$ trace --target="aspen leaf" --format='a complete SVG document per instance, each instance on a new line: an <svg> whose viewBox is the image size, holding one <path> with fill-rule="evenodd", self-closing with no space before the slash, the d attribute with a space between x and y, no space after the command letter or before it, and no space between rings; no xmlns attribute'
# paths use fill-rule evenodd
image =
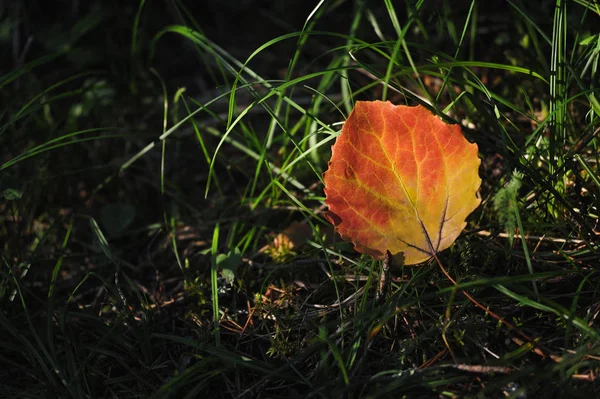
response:
<svg viewBox="0 0 600 399"><path fill-rule="evenodd" d="M342 238L353 243L357 251L382 259L388 249L395 258L404 257L404 264L409 265L424 262L453 243L467 224L465 219L480 203L478 192L481 182L478 172L480 162L477 145L466 140L462 134L459 126L446 124L424 107L396 106L389 102L363 102L359 101L349 116L332 150L332 157L324 174L326 202L329 208L328 218Z"/></svg>

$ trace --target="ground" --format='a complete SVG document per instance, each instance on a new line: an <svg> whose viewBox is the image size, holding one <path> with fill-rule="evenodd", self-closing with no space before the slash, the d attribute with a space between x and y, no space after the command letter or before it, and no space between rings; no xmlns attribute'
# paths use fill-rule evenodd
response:
<svg viewBox="0 0 600 399"><path fill-rule="evenodd" d="M479 398L598 397L600 284L598 142L600 106L597 76L600 42L596 1L471 2L259 1L143 2L13 2L0 8L1 73L0 156L0 397L249 398L475 397ZM322 176L331 157L331 149L356 100L389 100L396 104L424 106L448 123L458 124L467 140L478 145L481 205L468 217L466 228L451 247L418 266L391 265L388 280L381 260L359 253L337 236L328 220Z"/></svg>

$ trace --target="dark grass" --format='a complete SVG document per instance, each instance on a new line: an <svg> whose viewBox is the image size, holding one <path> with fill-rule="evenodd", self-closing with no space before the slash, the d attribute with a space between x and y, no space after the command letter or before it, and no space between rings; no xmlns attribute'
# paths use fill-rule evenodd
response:
<svg viewBox="0 0 600 399"><path fill-rule="evenodd" d="M339 397L597 397L600 393L598 213L598 114L599 5L593 1L397 2L237 2L140 2L127 4L66 2L50 8L41 2L15 3L2 9L2 69L0 75L0 246L0 396L9 398L182 397L334 398ZM458 285L453 285L435 260L416 267L392 267L387 297L376 301L382 265L335 239L324 217L321 173L326 169L331 146L355 100L389 99L397 104L423 104L448 122L461 124L466 137L480 147L483 204L471 215L467 229L450 249L439 254L439 261Z"/></svg>

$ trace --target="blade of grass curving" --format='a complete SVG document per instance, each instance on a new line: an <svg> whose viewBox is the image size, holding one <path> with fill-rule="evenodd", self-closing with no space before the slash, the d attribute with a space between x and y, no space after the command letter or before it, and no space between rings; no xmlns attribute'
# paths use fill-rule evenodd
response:
<svg viewBox="0 0 600 399"><path fill-rule="evenodd" d="M218 59L214 59L210 57L206 57L202 52L198 51L195 55L207 71L213 82L220 85L222 82L218 78L214 70L212 63L215 62L221 73L221 77L227 82L227 76L223 72L223 67ZM203 31L200 25L192 13L185 6L181 0L176 0L176 8L178 23L187 27L189 21L196 31L203 33ZM184 14L187 19L187 22L183 17ZM229 87L232 86L228 84L225 86ZM182 9L183 15L181 12Z"/></svg>
<svg viewBox="0 0 600 399"><path fill-rule="evenodd" d="M476 288L485 288L497 285L503 285L521 283L529 283L533 281L542 281L559 277L567 276L572 272L563 270L563 271L542 272L538 272L532 275L528 274L509 276L494 277L488 278L482 277L472 281L458 282L456 286L441 288L437 291L437 294L450 295L453 291L460 290L464 290Z"/></svg>
<svg viewBox="0 0 600 399"><path fill-rule="evenodd" d="M534 272L525 235L525 231L522 223L518 206L513 207L518 228L521 233L520 235L523 251L528 269L530 274L533 276ZM533 290L537 299L539 300L539 294L536 282L533 279L532 284ZM513 200L515 204L517 204L517 200L513 193L510 194L513 195Z"/></svg>
<svg viewBox="0 0 600 399"><path fill-rule="evenodd" d="M390 55L388 64L383 80L383 88L381 98L382 102L387 100L387 93L390 82L392 71L394 64L393 60L399 59L398 58L399 51L402 44L404 33L401 28L393 6L391 0L385 0L384 2L389 16L393 26L396 32L397 37L394 42L391 55Z"/></svg>
<svg viewBox="0 0 600 399"><path fill-rule="evenodd" d="M327 334L324 328L320 328L320 332L318 336L317 336L322 342L326 344L336 363L342 375L343 380L345 385L348 386L350 383L348 376L348 372L346 368L345 363L342 356L340 351L337 345L328 338L326 334Z"/></svg>
<svg viewBox="0 0 600 399"><path fill-rule="evenodd" d="M341 117L345 117L346 114L342 111L336 102L329 96L328 96L323 92L319 90L309 86L303 86L308 90L314 92L318 96L323 98L327 100L335 111L337 111ZM331 68L332 70L336 70L340 67L336 65L332 65ZM322 123L318 123L321 127L327 124ZM331 76L335 76L335 73L332 73ZM315 128L309 130L316 130L316 126ZM319 119L315 117L316 120L319 121ZM314 115L315 114L309 114ZM329 75L324 75L327 76Z"/></svg>
<svg viewBox="0 0 600 399"><path fill-rule="evenodd" d="M520 304L528 306L536 309L554 314L565 320L572 322L574 326L584 332L592 338L600 341L600 333L588 325L588 323L580 318L572 315L567 309L543 297L539 298L548 304L544 304L534 301L527 297L516 293L508 289L502 285L494 285L493 287L500 292L513 299L517 300Z"/></svg>
<svg viewBox="0 0 600 399"><path fill-rule="evenodd" d="M471 4L464 23L462 32L455 51L453 58L457 60L465 37L467 32L467 28L469 27L473 13L476 4L476 0L472 0ZM447 73L443 79L442 84L437 94L433 103L434 105L437 104L446 87L448 79L452 72L452 68L449 68ZM451 89L448 93L452 93Z"/></svg>
<svg viewBox="0 0 600 399"><path fill-rule="evenodd" d="M1 165L0 166L0 172L11 167L18 163L30 158L34 157L45 152L51 151L58 148L69 146L75 144L80 144L89 141L123 138L123 135L119 134L113 134L109 135L100 136L92 137L88 137L81 139L74 140L70 142L51 145L49 146L50 141L40 146L30 150L20 155ZM107 130L105 129L91 129L94 130ZM64 135L62 138L56 140L64 140Z"/></svg>
<svg viewBox="0 0 600 399"><path fill-rule="evenodd" d="M589 48L587 55L587 60L584 66L581 70L579 77L582 79L589 69L591 77L595 75L597 71L598 67L598 63L600 58L600 33L593 40L586 44ZM582 45L583 41L579 43Z"/></svg>
<svg viewBox="0 0 600 399"><path fill-rule="evenodd" d="M327 144L334 140L338 135L331 134L325 139L320 141L313 147L309 147L309 149L300 153L300 154L288 163L286 159L282 168L280 169L269 164L269 168L273 168L273 171L280 177L286 180L297 188L300 188L295 184L295 180L287 179L288 173L294 165L305 159L310 153ZM252 210L256 209L273 185L275 185L275 179L271 179L269 183L264 188L255 198L251 207ZM317 178L322 182L322 176L320 173L316 173ZM308 193L308 189L303 188L304 192ZM288 159L292 159L293 151ZM323 204L323 199L319 201ZM296 152L296 149L292 150ZM314 168L312 170L316 172ZM301 146L302 142L299 143Z"/></svg>
<svg viewBox="0 0 600 399"><path fill-rule="evenodd" d="M588 173L589 179L590 177L599 189L600 187L600 180L596 174L597 172L592 169L586 161L582 158L580 154L575 154L575 158L581 165L586 171Z"/></svg>
<svg viewBox="0 0 600 399"><path fill-rule="evenodd" d="M405 37L406 33L411 26L414 19L414 12L418 12L422 4L422 2L417 3L414 11L410 10L411 15L405 27L402 29L400 25L391 0L384 0L385 5L397 35L397 43L401 44L410 66L415 75L416 80L426 102L432 105L432 99L421 79L419 71L412 59ZM397 49L395 45L393 52L388 68L386 72L384 90L382 94L382 100L385 100L387 93L386 88L389 82L392 71L392 63L394 63L397 58Z"/></svg>
<svg viewBox="0 0 600 399"><path fill-rule="evenodd" d="M93 10L84 16L79 18L75 24L64 37L66 39L59 51L40 57L35 60L21 66L15 70L4 75L0 76L0 89L20 77L30 72L36 68L52 61L61 56L68 54L79 39L102 23L104 19L107 15L103 8Z"/></svg>
<svg viewBox="0 0 600 399"><path fill-rule="evenodd" d="M230 364L234 364L245 369L265 375L283 379L287 381L298 381L283 372L287 367L277 368L271 364L245 356L239 355L225 349L206 344L199 343L198 340L193 340L188 338L157 333L151 334L155 338L166 340L187 346L204 352L213 357Z"/></svg>
<svg viewBox="0 0 600 399"><path fill-rule="evenodd" d="M323 100L327 100L333 105L335 109L339 111L339 109L336 104L327 97L324 93L336 82L338 77L335 71L322 76L317 89L308 86L304 86L309 90L314 91L316 95L313 95L313 103L310 109L310 114L312 118L306 118L307 126L305 130L309 137L308 143L309 150L317 146L317 135L312 133L315 132L319 129L317 120L321 109ZM329 64L327 69L336 69L345 63L343 57L337 57ZM313 162L318 164L320 160L317 152L311 151L310 157Z"/></svg>
<svg viewBox="0 0 600 399"><path fill-rule="evenodd" d="M218 270L217 265L218 245L220 226L218 221L214 227L211 248L211 293L213 317L213 331L215 339L215 344L218 348L220 345L220 327L219 323L220 319L219 306L218 283Z"/></svg>
<svg viewBox="0 0 600 399"><path fill-rule="evenodd" d="M119 263L117 259L114 256L109 244L99 225L93 217L89 217L89 222L90 228L94 234L97 240L99 247L109 261L115 265Z"/></svg>
<svg viewBox="0 0 600 399"><path fill-rule="evenodd" d="M342 67L346 67L350 65L350 60L351 58L349 54L355 41L354 37L359 27L365 9L366 1L364 0L358 0L354 2L354 8L353 19L350 27L350 31L345 45L346 49L346 53L342 57L340 65ZM342 97L342 101L347 115L349 114L353 108L353 96L351 92L351 88L349 84L348 69L344 68L340 72L341 79L340 80L340 88Z"/></svg>
<svg viewBox="0 0 600 399"><path fill-rule="evenodd" d="M539 40L538 35L541 37L543 42L550 44L550 40L548 38L540 28L532 21L530 17L522 13L522 11L516 7L514 5L510 0L509 2L523 19L527 32L527 37L530 39L532 47L534 48L536 55L536 61L541 65L543 72L544 76L549 76L550 70L545 52Z"/></svg>
<svg viewBox="0 0 600 399"><path fill-rule="evenodd" d="M177 263L181 271L184 272L184 268L180 257L178 248L177 243L176 224L176 220L173 216L170 219L170 227L171 243L176 260Z"/></svg>
<svg viewBox="0 0 600 399"><path fill-rule="evenodd" d="M358 355L363 343L363 337L357 336L353 343L350 346L349 353L348 353L345 367L349 370L356 371L359 367L354 368L355 364L357 364ZM352 375L349 377L351 378L354 376ZM356 326L360 328L360 325ZM368 287L366 290L368 291Z"/></svg>
<svg viewBox="0 0 600 399"><path fill-rule="evenodd" d="M206 390L212 379L231 369L231 366L221 366L216 364L215 359L205 358L196 360L197 363L183 370L165 382L159 388L151 397L153 399L168 399L176 395L185 393L184 399L194 399L206 394Z"/></svg>
<svg viewBox="0 0 600 399"><path fill-rule="evenodd" d="M470 38L469 45L469 49L468 60L473 60L475 57L475 46L477 37L478 29L478 3L474 1L473 10L473 15L470 26L470 30L469 37Z"/></svg>
<svg viewBox="0 0 600 399"><path fill-rule="evenodd" d="M530 98L530 97L527 92L524 88L521 88L521 94L524 99L527 106L528 111L530 111L526 115L533 120L539 125L540 121L536 119L535 111L534 107Z"/></svg>
<svg viewBox="0 0 600 399"><path fill-rule="evenodd" d="M94 128L67 134L55 139L50 140L43 144L32 148L19 155L11 160L0 165L0 171L7 169L25 160L46 152L59 148L89 141L98 140L119 138L123 138L124 136L120 134L88 137L84 138L78 138L65 143L60 142L74 137L91 132L114 130L113 128Z"/></svg>
<svg viewBox="0 0 600 399"><path fill-rule="evenodd" d="M139 159L152 149L153 149L158 142L164 140L176 131L189 120L202 111L206 111L209 106L224 97L230 93L225 93L204 104L198 104L199 108L188 115L170 128L155 140L150 143L143 148L134 155L127 161L121 165L119 172L123 172ZM106 184L116 176L111 176L101 184L101 186Z"/></svg>
<svg viewBox="0 0 600 399"><path fill-rule="evenodd" d="M322 6L325 0L321 0L311 12L305 22L298 38L294 54L289 63L284 81L288 81L291 78L298 60L306 42L309 37L308 32L313 29L322 11ZM283 98L287 96L285 90L278 91L277 100L274 110L274 116L271 120L267 134L266 140L263 151L261 153L261 160L264 159L264 154L271 148L276 129L278 125L277 121L280 117L281 107L283 103Z"/></svg>
<svg viewBox="0 0 600 399"><path fill-rule="evenodd" d="M247 59L241 66L240 70L234 73L234 77L235 77L229 97L229 104L227 122L226 127L229 128L233 120L233 115L236 108L235 98L237 91L239 82L246 83L246 79L242 75L242 73L248 73L254 80L258 77L247 66L251 60L271 46L289 39L295 38L302 35L302 32L295 32L280 36L265 43L257 48ZM195 35L187 34L189 35L183 35L193 41L198 39ZM268 88L274 87L269 83L261 79L260 82L264 84ZM178 29L176 33L180 32Z"/></svg>
<svg viewBox="0 0 600 399"><path fill-rule="evenodd" d="M281 169L281 172L287 172L296 164L301 161L315 152L321 147L327 144L337 138L339 134L326 133L328 137L320 141L315 140L315 145L309 145L307 150L303 151L299 151L295 147L290 154L290 155L284 162ZM302 148L302 143L307 140L311 140L322 132L316 131L308 135L297 144ZM322 176L313 169L316 173L316 177L322 180ZM332 125L332 126L341 125L344 123L343 122L339 122ZM294 158L293 156L296 152L300 153Z"/></svg>
<svg viewBox="0 0 600 399"><path fill-rule="evenodd" d="M55 292L56 281L62 268L65 253L73 228L74 219L72 216L67 226L67 230L61 247L61 252L56 262L52 272L49 289L47 294L48 302L48 309L46 331L47 329L47 340L49 348L49 351L55 359L57 356L55 344L54 325L54 314Z"/></svg>
<svg viewBox="0 0 600 399"><path fill-rule="evenodd" d="M35 96L28 102L24 105L21 108L7 123L7 125L11 124L17 121L22 116L25 111L29 110L32 105L43 97L47 96L50 92L73 81L81 78L99 73L99 71L88 71L79 73L62 80L46 88L40 93ZM44 101L44 103L48 103L48 101Z"/></svg>
<svg viewBox="0 0 600 399"><path fill-rule="evenodd" d="M440 34L448 35L450 41L455 45L459 42L456 25L452 16L453 11L451 6L448 0L444 0L441 6L439 18L443 21L445 30Z"/></svg>
<svg viewBox="0 0 600 399"><path fill-rule="evenodd" d="M38 67L48 63L65 54L68 51L65 50L46 55L39 58L26 64L21 66L17 69L4 75L0 76L0 89L4 88L8 84L22 76L30 72L34 69Z"/></svg>
<svg viewBox="0 0 600 399"><path fill-rule="evenodd" d="M130 66L131 70L130 71L131 75L130 80L130 89L134 94L137 93L136 74L136 68L138 52L137 41L138 40L139 24L144 6L146 0L140 0L138 6L134 20L132 31L131 43L130 54Z"/></svg>
<svg viewBox="0 0 600 399"><path fill-rule="evenodd" d="M600 2L599 4L597 0L574 0L572 1L576 3L595 13L600 16Z"/></svg>
<svg viewBox="0 0 600 399"><path fill-rule="evenodd" d="M366 9L366 13L367 19L371 25L375 34L379 39L381 42L385 42L386 40L381 28L381 27L376 17L372 11L370 10L372 9Z"/></svg>
<svg viewBox="0 0 600 399"><path fill-rule="evenodd" d="M528 68L513 65L496 63L495 62L473 61L466 61L454 60L451 62L443 62L432 64L427 64L416 67L420 70L429 72L434 69L441 68L464 67L476 67L494 69L505 70L510 72L528 75L537 78L545 83L549 83L542 75ZM478 76L471 71L474 77Z"/></svg>
<svg viewBox="0 0 600 399"><path fill-rule="evenodd" d="M529 27L530 26L536 30L536 31L545 42L550 45L553 44L551 40L539 26L532 20L530 16L511 0L506 0L518 13L527 23Z"/></svg>
<svg viewBox="0 0 600 399"><path fill-rule="evenodd" d="M206 145L203 139L198 126L196 122L195 118L191 118L189 123L191 123L197 140L200 145L203 154L207 164L207 166L211 166L210 165L211 158ZM223 193L222 192L218 179L216 175L213 170L213 173L209 175L209 179L211 179L215 185L219 194ZM186 100L182 96L182 99L188 115L192 113L188 105Z"/></svg>
<svg viewBox="0 0 600 399"><path fill-rule="evenodd" d="M151 342L151 327L153 315L153 310L147 296L141 292L138 286L126 273L122 273L123 278L127 283L131 292L133 292L137 298L138 302L141 306L141 323L135 323L136 320L133 314L129 314L130 320L132 327L130 331L134 334L136 343L138 347L135 349L141 352L143 362L147 364L151 362L154 357L153 354L153 346Z"/></svg>
<svg viewBox="0 0 600 399"><path fill-rule="evenodd" d="M438 375L424 375L424 373L418 370L410 373L407 373L402 370L388 370L390 371L378 373L370 378L371 383L382 381L373 388L372 396L376 398L384 398L393 397L400 393L409 398L413 392L424 390L430 394L431 397L434 393L440 392L435 397L451 397L456 395L452 392L443 389L445 387L466 384L467 377L463 375L457 376L445 376L442 378Z"/></svg>
<svg viewBox="0 0 600 399"><path fill-rule="evenodd" d="M166 207L164 206L165 188L165 163L167 138L161 141L161 154L160 177L160 191L163 204L163 223L165 230L171 237L171 243L174 254L175 254L178 266L183 272L183 268L177 248L176 241L175 224L174 219L169 217ZM166 84L158 72L153 68L149 69L156 77L159 81L161 85L163 96L163 120L162 133L161 137L164 136L167 131L168 117L168 94ZM171 223L168 222L170 218Z"/></svg>
<svg viewBox="0 0 600 399"><path fill-rule="evenodd" d="M589 283L589 279L596 273L594 272L589 273L581 280L575 293L574 293L569 314L573 315L576 314L578 306L577 305L585 284ZM567 348L572 346L573 328L573 322L572 318L567 320L567 327L565 330L565 337L564 335L565 347Z"/></svg>
<svg viewBox="0 0 600 399"><path fill-rule="evenodd" d="M299 209L311 216L312 219L321 222L319 223L327 224L327 222L323 219L317 215L305 205L296 198L293 194L288 191L286 187L282 185L279 181L273 179L273 184L277 186L283 193L287 195L294 204L299 207Z"/></svg>
<svg viewBox="0 0 600 399"><path fill-rule="evenodd" d="M279 176L289 182L297 188L305 192L307 189L304 185L294 178L281 170L280 168L268 162L268 167L272 170ZM238 141L228 136L223 141L227 143L240 150L245 154L256 160L260 160L260 155L255 152L251 150L245 145ZM207 132L218 138L222 138L221 134L218 130L208 126L204 127Z"/></svg>
<svg viewBox="0 0 600 399"><path fill-rule="evenodd" d="M168 115L168 94L166 85L164 81L159 74L154 68L150 68L151 73L159 80L161 86L163 97L163 117L162 132L161 137L163 137L167 131ZM164 177L165 167L166 143L166 136L165 139L161 141L161 156L160 179L160 192L163 197L165 193ZM167 227L167 217L166 213L163 213L165 224Z"/></svg>

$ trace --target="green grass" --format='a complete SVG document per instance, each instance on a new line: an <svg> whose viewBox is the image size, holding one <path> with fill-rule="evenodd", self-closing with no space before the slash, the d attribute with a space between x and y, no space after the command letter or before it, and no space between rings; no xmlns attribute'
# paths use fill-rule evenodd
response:
<svg viewBox="0 0 600 399"><path fill-rule="evenodd" d="M265 8L257 2L241 2L234 11L179 2L141 2L122 7L105 4L80 8L64 3L64 15L77 15L71 22L45 21L43 15L26 6L9 9L1 21L3 49L0 124L0 397L319 398L440 397L594 397L600 395L600 327L600 279L598 145L600 95L597 81L600 39L597 28L600 6L596 1L506 1L497 12L483 2L420 1L400 2L333 1ZM392 267L387 297L377 300L382 263L354 252L351 245L337 240L326 221L322 177L341 127L356 100L387 99L397 104L424 105L447 122L460 124L466 137L479 145L482 205L471 215L467 228L453 246L422 266Z"/></svg>

